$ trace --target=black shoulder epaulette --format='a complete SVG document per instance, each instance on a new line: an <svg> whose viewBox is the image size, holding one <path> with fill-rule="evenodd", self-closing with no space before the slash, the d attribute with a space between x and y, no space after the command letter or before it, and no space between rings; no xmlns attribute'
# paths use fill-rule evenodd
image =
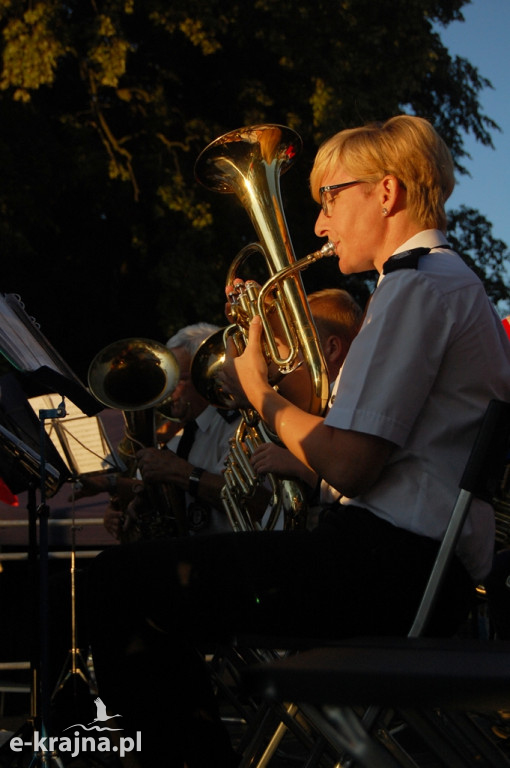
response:
<svg viewBox="0 0 510 768"><path fill-rule="evenodd" d="M430 247L419 247L395 254L386 261L383 266L383 275L402 269L417 269L418 264L420 257L427 254L435 248L441 248L453 250L452 246L448 244L442 244Z"/></svg>
<svg viewBox="0 0 510 768"><path fill-rule="evenodd" d="M383 264L383 274L385 275L397 270L406 269L417 269L418 263L421 256L430 252L431 248L422 247L418 247L392 256Z"/></svg>
<svg viewBox="0 0 510 768"><path fill-rule="evenodd" d="M230 424L239 418L240 414L238 410L227 409L217 408L218 411L226 422Z"/></svg>

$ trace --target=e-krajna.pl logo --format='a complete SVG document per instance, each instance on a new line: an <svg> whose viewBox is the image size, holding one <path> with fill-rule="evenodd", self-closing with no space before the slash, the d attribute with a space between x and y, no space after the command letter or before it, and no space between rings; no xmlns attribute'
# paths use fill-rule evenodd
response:
<svg viewBox="0 0 510 768"><path fill-rule="evenodd" d="M119 756L124 757L128 752L141 752L141 731L136 731L135 737L116 736L113 744L109 736L87 736L78 730L73 731L72 736L54 736L42 735L34 729L33 741L24 741L22 737L16 736L9 741L11 751L20 752L27 747L33 747L34 753L45 752L63 752L70 753L71 758L85 752L118 752ZM95 719L86 725L78 723L65 728L64 732L74 728L80 728L86 731L105 732L118 732L124 729L98 725L97 723L103 723L113 718L121 717L121 715L107 715L106 706L98 696L95 701L97 711Z"/></svg>

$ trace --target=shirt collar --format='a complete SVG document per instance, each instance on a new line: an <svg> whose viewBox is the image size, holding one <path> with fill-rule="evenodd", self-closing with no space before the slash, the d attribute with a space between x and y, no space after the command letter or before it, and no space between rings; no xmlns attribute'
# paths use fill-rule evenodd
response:
<svg viewBox="0 0 510 768"><path fill-rule="evenodd" d="M440 230L432 229L428 229L420 232L413 236L400 246L398 248L393 255L418 247L439 247L448 245L446 237Z"/></svg>
<svg viewBox="0 0 510 768"><path fill-rule="evenodd" d="M216 409L213 405L208 405L195 419L198 425L198 427L202 432L206 432L211 425L214 418L216 414Z"/></svg>

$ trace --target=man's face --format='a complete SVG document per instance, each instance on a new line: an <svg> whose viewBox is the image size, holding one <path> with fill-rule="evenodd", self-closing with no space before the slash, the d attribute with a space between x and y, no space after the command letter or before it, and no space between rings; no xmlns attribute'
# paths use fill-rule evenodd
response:
<svg viewBox="0 0 510 768"><path fill-rule="evenodd" d="M170 349L176 359L179 366L180 374L179 380L176 387L171 396L170 409L172 418L184 422L195 418L207 407L208 403L198 392L193 383L190 372L192 359L190 355L184 347L175 347Z"/></svg>

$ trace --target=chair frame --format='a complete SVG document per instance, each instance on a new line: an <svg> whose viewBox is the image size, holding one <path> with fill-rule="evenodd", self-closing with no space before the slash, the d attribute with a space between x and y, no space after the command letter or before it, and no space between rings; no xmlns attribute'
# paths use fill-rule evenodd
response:
<svg viewBox="0 0 510 768"><path fill-rule="evenodd" d="M341 757L343 767L354 762L367 768L392 768L417 765L395 741L384 726L375 737L374 730L379 727L384 713L395 712L421 737L448 768L466 768L471 765L510 767L510 760L472 721L463 708L461 693L452 703L434 675L426 681L421 674L423 643L417 641L425 632L448 567L452 559L474 497L492 502L501 484L505 469L509 462L510 430L510 403L492 399L487 408L459 485L459 492L412 625L407 635L380 655L379 663L392 664L394 686L384 694L380 692L372 697L373 704L364 708L364 715L358 715L354 707L361 704L353 690L354 678L348 686L351 698L340 703L340 699L317 702L313 681L326 672L319 662L325 651L311 650L280 662L248 668L241 673L246 688L270 701L299 701L298 708ZM326 650L336 662L331 668L332 693L352 671L349 667L355 658L359 661L358 680L364 692L377 687L377 668L362 669L368 654L365 640L352 641ZM477 678L477 694L471 704L485 710L498 674L498 666L501 656L484 656L486 667ZM448 676L451 663L451 644L447 638L434 650L443 675ZM436 697L433 702L421 707L411 706L403 692L412 690L418 699L426 689ZM467 679L483 652L483 644L475 640L466 671ZM410 652L406 664L398 668L404 649ZM504 689L501 698L492 702L493 707L506 700ZM382 639L373 638L376 648ZM510 709L510 693L507 704ZM243 760L243 766L251 763Z"/></svg>

